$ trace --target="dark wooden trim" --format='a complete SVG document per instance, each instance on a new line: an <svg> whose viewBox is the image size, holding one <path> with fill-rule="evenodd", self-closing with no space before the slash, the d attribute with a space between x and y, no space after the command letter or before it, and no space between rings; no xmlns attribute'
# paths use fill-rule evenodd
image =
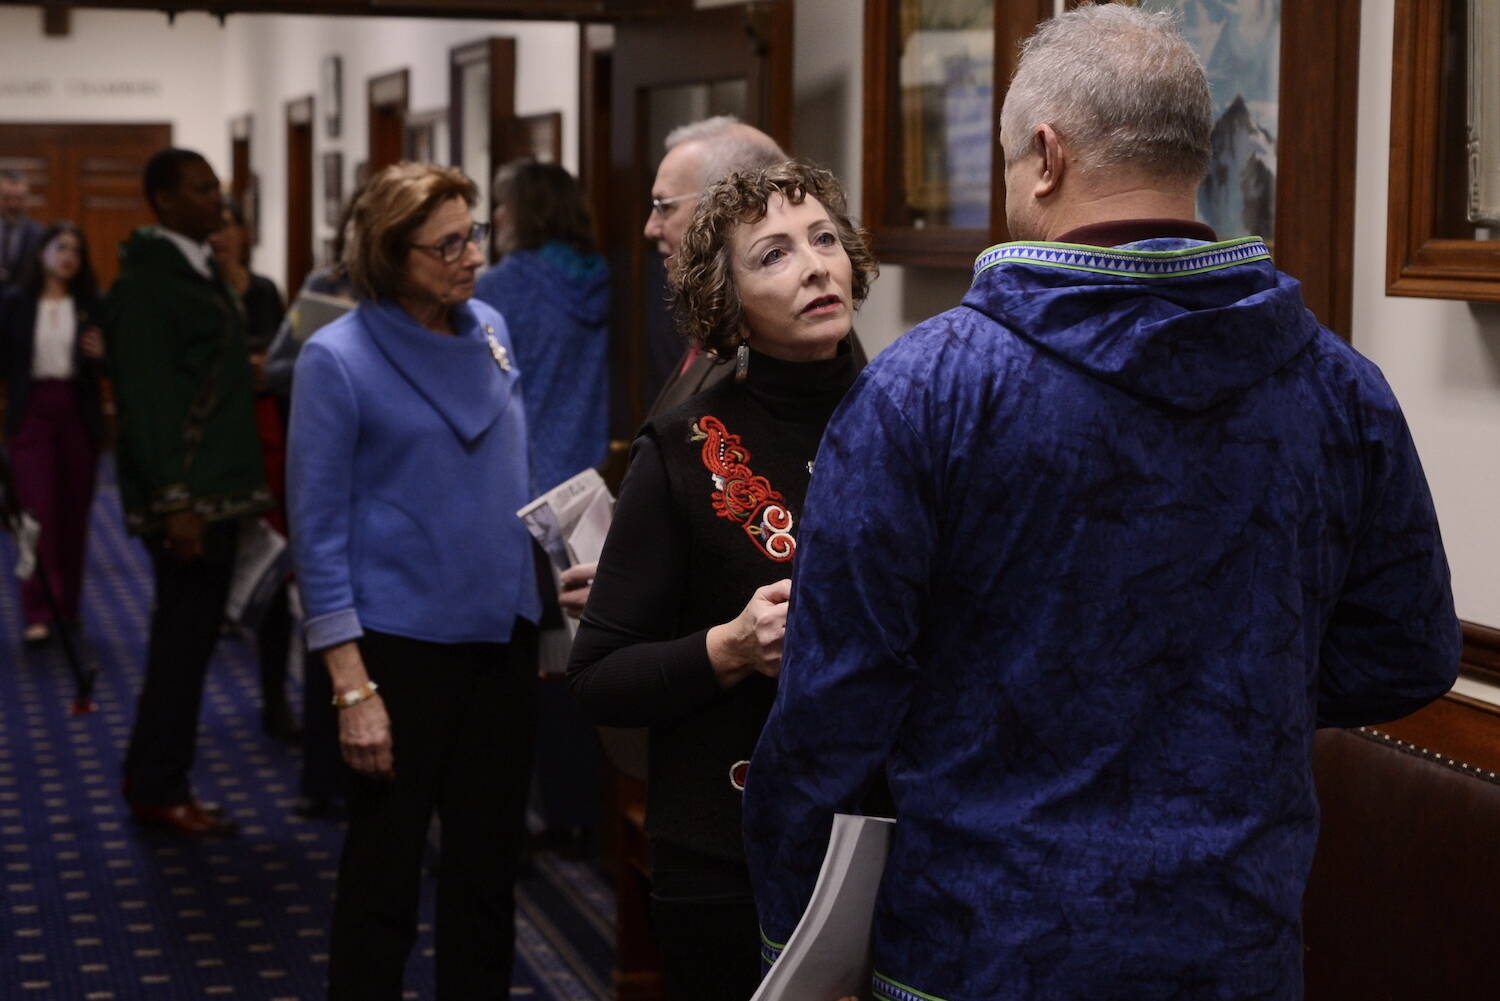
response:
<svg viewBox="0 0 1500 1001"><path fill-rule="evenodd" d="M585 26L580 33L579 135L578 152L580 182L585 192L592 213L597 243L601 247L605 246L609 195L609 149L612 90L613 33L611 28L603 26Z"/></svg>
<svg viewBox="0 0 1500 1001"><path fill-rule="evenodd" d="M306 276L313 268L315 256L313 245L314 221L314 146L315 106L314 97L310 95L285 103L286 164L285 217L286 285L289 290L299 289Z"/></svg>
<svg viewBox="0 0 1500 1001"><path fill-rule="evenodd" d="M1450 5L1457 0L1396 0L1393 61L1386 275L1388 295L1500 302L1500 241L1438 239L1437 235L1437 207L1447 185L1439 178L1437 153L1444 134L1442 111L1444 92L1443 32Z"/></svg>
<svg viewBox="0 0 1500 1001"><path fill-rule="evenodd" d="M517 60L517 44L513 37L495 36L455 47L450 50L450 139L451 163L462 163L463 143L464 101L463 72L474 64L487 63L490 86L489 97L489 151L491 177L496 169L510 159L514 143L515 121L515 83ZM491 178L474 178L481 188L481 204L487 205Z"/></svg>
<svg viewBox="0 0 1500 1001"><path fill-rule="evenodd" d="M1465 621L1461 623L1464 642L1461 657L1461 670L1464 675L1495 685L1500 685L1500 629Z"/></svg>
<svg viewBox="0 0 1500 1001"><path fill-rule="evenodd" d="M81 0L67 5L74 8L135 9L171 12L200 11L222 17L232 14L289 14L351 16L383 16L500 19L619 21L684 14L693 8L693 0Z"/></svg>
<svg viewBox="0 0 1500 1001"><path fill-rule="evenodd" d="M369 77L367 81L367 155L368 171L371 176L382 168L399 161L405 143L404 120L409 107L410 89L410 72L406 67ZM383 126L384 120L391 117L397 118L393 141L388 138L391 134Z"/></svg>
<svg viewBox="0 0 1500 1001"><path fill-rule="evenodd" d="M1360 0L1326 0L1320 3L1282 4L1282 44L1274 253L1277 267L1301 281L1304 303L1325 326L1347 339L1351 338L1360 17Z"/></svg>
<svg viewBox="0 0 1500 1001"><path fill-rule="evenodd" d="M71 32L71 18L72 10L70 6L60 3L50 3L43 7L42 15L43 35L50 38L67 38Z"/></svg>

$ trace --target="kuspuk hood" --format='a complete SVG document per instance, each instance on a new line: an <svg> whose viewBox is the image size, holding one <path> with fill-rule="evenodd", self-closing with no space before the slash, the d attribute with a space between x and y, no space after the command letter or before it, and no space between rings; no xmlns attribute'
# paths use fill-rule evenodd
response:
<svg viewBox="0 0 1500 1001"><path fill-rule="evenodd" d="M977 259L975 279L963 303L993 319L1017 335L1090 376L1129 394L1190 412L1204 411L1239 395L1277 371L1302 351L1318 327L1302 303L1299 283L1275 270L1264 242L1252 237L1214 244L1180 239L1149 240L1114 248L1045 243L1009 243L990 248Z"/></svg>

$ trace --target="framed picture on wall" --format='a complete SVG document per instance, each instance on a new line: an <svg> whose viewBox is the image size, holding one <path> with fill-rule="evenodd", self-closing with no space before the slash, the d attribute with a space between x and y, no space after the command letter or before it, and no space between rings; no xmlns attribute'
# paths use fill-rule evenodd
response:
<svg viewBox="0 0 1500 1001"><path fill-rule="evenodd" d="M324 221L331 226L337 226L342 212L343 192L342 180L343 176L343 166L342 153L337 151L324 152L322 159L324 203Z"/></svg>
<svg viewBox="0 0 1500 1001"><path fill-rule="evenodd" d="M326 134L329 139L340 138L342 119L342 64L341 57L337 55L329 55L323 59L321 65L319 103L324 110Z"/></svg>
<svg viewBox="0 0 1500 1001"><path fill-rule="evenodd" d="M537 114L518 116L512 119L511 156L516 157L530 157L542 163L560 163L562 153L562 112L554 111Z"/></svg>
<svg viewBox="0 0 1500 1001"><path fill-rule="evenodd" d="M1500 226L1500 0L1469 0L1468 133L1470 194L1468 220L1479 225Z"/></svg>
<svg viewBox="0 0 1500 1001"><path fill-rule="evenodd" d="M241 206L245 219L250 245L254 247L260 245L260 218L259 175L252 171L247 176L241 197Z"/></svg>

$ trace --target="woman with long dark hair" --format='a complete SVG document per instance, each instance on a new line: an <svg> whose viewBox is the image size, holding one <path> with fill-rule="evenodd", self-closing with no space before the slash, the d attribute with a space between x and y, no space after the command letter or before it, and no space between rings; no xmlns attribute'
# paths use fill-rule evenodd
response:
<svg viewBox="0 0 1500 1001"><path fill-rule="evenodd" d="M106 349L98 322L99 292L83 232L73 223L57 222L46 228L34 254L23 264L20 281L0 298L0 370L9 392L5 428L18 501L35 515L42 527L37 549L41 569L21 586L26 642L33 645L47 642L54 628L74 626L78 621L88 520L103 429L98 382Z"/></svg>

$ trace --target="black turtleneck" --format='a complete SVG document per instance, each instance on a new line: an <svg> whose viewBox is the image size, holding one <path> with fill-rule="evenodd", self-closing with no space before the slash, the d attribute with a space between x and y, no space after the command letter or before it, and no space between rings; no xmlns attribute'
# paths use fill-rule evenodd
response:
<svg viewBox="0 0 1500 1001"><path fill-rule="evenodd" d="M828 420L858 371L846 340L834 359L794 364L752 352L746 382L727 380L647 423L637 441L569 665L569 686L589 715L600 725L652 727L647 827L651 834L717 857L740 860L739 794L729 780L734 763L748 759L774 695L774 681L757 674L729 690L721 689L706 654L707 629L736 617L758 587L792 576L784 536L766 530L765 507L784 507L791 515L790 537L795 538L817 447ZM741 489L758 498L757 511L750 512ZM731 480L727 493L715 475Z"/></svg>

